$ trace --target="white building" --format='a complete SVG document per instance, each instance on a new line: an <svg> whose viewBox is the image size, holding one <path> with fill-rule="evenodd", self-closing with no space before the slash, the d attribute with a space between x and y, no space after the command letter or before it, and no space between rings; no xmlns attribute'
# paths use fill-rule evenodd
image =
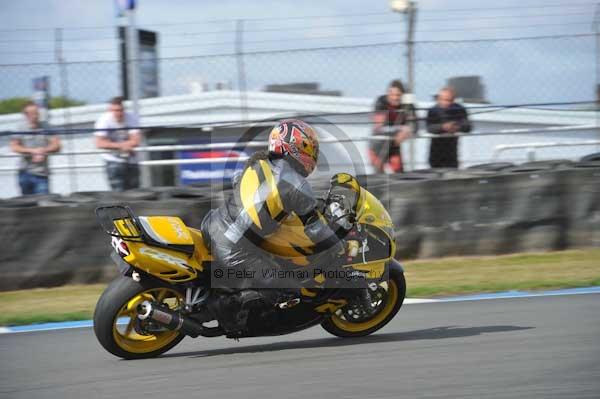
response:
<svg viewBox="0 0 600 399"><path fill-rule="evenodd" d="M324 137L357 139L368 137L371 131L369 113L373 107L374 99L261 92L249 92L242 96L236 91L216 91L193 94L140 100L141 126L204 126L223 125L229 122L256 121L300 115L320 115L318 126ZM600 126L596 111L564 111L525 109L494 110L488 106L478 110L471 108L482 106L465 104L469 109L474 127L472 134L460 139L460 157L462 166L492 161L497 146L511 144L560 142L579 142L589 140L600 140L600 129L591 129L590 126ZM74 191L96 191L109 189L101 159L98 154L82 155L59 155L51 157L51 192L65 194ZM336 171L362 172L354 166L361 163L370 172L367 156L367 140L323 145L323 153L330 166L323 173L331 174ZM105 104L54 110L50 111L50 124L62 128L92 128L96 119L108 108ZM5 198L19 195L16 173L17 157L10 157L9 136L0 136L0 184L2 188L0 197ZM587 146L540 148L535 151L537 159L577 159L586 154L600 151L600 145ZM411 144L404 144L403 155L415 169L427 168L428 138L418 138ZM64 153L95 150L91 131L75 135L62 136ZM0 115L0 131L15 131L22 120L20 114ZM522 162L527 160L527 151L523 149L502 152L497 160L501 161ZM533 130L549 126L578 126L583 127L566 130L537 132ZM419 102L416 107L424 109L431 106L432 102ZM528 133L513 133L509 129L529 129ZM502 132L495 135L477 135L486 132ZM421 133L425 133L424 123L420 123ZM421 111L419 117L425 117L425 111ZM410 154L415 154L412 164Z"/></svg>

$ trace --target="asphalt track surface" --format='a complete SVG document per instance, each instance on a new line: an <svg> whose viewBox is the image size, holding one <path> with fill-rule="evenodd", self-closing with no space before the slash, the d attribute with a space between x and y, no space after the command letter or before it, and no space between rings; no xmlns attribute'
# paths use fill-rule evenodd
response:
<svg viewBox="0 0 600 399"><path fill-rule="evenodd" d="M367 338L348 340L331 337L319 327L288 336L233 341L222 338L186 339L169 353L157 359L125 362L112 356L100 348L90 328L0 335L0 398L11 398L346 398L600 398L600 294L419 304L405 306L391 323L378 333Z"/></svg>

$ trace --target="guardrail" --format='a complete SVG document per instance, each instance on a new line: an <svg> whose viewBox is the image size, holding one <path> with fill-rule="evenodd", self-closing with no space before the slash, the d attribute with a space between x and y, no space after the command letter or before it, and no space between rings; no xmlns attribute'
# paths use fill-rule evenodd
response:
<svg viewBox="0 0 600 399"><path fill-rule="evenodd" d="M500 145L496 146L493 156L493 161L497 161L499 157L502 152L510 150L523 149L527 149L527 159L530 161L536 161L536 149L540 148L557 147L587 146L596 145L600 145L600 140L586 140L588 141L568 142L537 143L516 144L512 145Z"/></svg>
<svg viewBox="0 0 600 399"><path fill-rule="evenodd" d="M537 133L600 130L597 125L570 125L568 126L554 126L531 129L506 129L467 133L459 133L452 135L435 135L422 130L410 140L429 139L433 138L442 139L454 137L470 137L493 136L512 134L528 134ZM140 153L145 153L171 151L183 151L246 148L264 148L268 145L268 141L249 141L247 142L237 142L215 143L180 145L163 145L136 147L134 151ZM500 154L505 151L517 149L528 148L528 156L530 160L535 160L535 148L550 147L593 145L600 145L600 141L594 140L576 142L535 143L503 145L496 146L493 156L493 160L497 160ZM245 161L249 157L218 157L220 158L144 160L138 162L142 166L160 166L194 164L224 163L234 161ZM386 141L393 139L386 136L374 136L370 135L352 138L324 138L319 141L323 144L336 144L350 142ZM72 164L51 165L51 170L103 168L105 163L78 163ZM99 155L109 153L111 151L99 150L84 150L80 151L67 151L50 154L51 157L64 156L89 155ZM0 172L16 172L18 167L0 167ZM10 153L8 154L0 154L0 158L19 158L20 154ZM414 164L413 154L408 153L409 164ZM388 132L393 132L395 128L391 127L382 129ZM91 132L95 129L85 129Z"/></svg>

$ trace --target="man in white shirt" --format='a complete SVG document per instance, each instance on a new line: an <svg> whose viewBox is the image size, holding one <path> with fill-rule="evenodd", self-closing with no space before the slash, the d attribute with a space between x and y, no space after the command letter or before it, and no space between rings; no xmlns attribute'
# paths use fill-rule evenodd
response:
<svg viewBox="0 0 600 399"><path fill-rule="evenodd" d="M96 148L110 150L110 152L102 155L106 163L107 173L112 190L117 191L122 191L139 187L139 171L136 154L133 150L141 143L141 132L137 116L124 111L123 97L115 97L110 101L108 112L102 115L95 124L95 138Z"/></svg>

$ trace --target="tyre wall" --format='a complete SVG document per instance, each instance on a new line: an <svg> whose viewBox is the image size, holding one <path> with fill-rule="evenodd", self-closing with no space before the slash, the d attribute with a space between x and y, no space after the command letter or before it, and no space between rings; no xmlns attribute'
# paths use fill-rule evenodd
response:
<svg viewBox="0 0 600 399"><path fill-rule="evenodd" d="M396 228L397 255L399 259L476 255L493 255L520 252L553 250L600 245L600 169L598 165L583 164L566 167L543 165L497 170L473 169L458 171L425 171L397 176L367 176L359 178L389 209ZM56 195L21 197L0 201L0 238L3 245L0 254L0 290L105 282L115 275L116 269L110 260L110 241L96 222L94 209L101 204L122 203L129 205L137 215L166 215L179 216L190 226L199 227L203 216L212 208L222 204L224 193L208 187L161 187L151 190L136 190L124 193L94 192L76 193L64 198ZM324 192L328 181L318 181L314 184L316 192Z"/></svg>

